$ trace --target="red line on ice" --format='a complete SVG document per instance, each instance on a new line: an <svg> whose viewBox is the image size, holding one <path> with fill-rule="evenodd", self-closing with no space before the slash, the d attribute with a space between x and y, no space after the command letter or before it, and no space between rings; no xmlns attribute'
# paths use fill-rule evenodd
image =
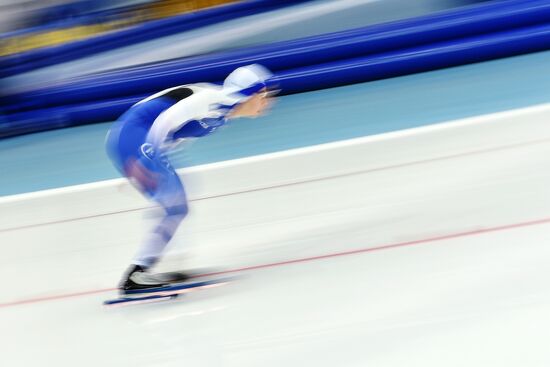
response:
<svg viewBox="0 0 550 367"><path fill-rule="evenodd" d="M316 256L301 258L278 262L255 265L206 274L203 274L206 276L228 274L247 271L307 262L371 252L398 248L439 241L502 231L550 223L550 217L537 220L468 231L423 239L409 241L359 249ZM85 296L93 294L114 291L115 288L93 290L75 293L71 293L51 296L26 299L5 303L0 303L0 308L63 299Z"/></svg>
<svg viewBox="0 0 550 367"><path fill-rule="evenodd" d="M305 183L316 182L364 174L417 165L457 158L500 151L510 149L549 142L550 139L545 138L531 141L485 149L456 154L440 157L416 161L393 165L357 171L349 173L332 176L306 180L260 188L247 190L242 191L210 196L196 199L189 201L198 201L216 198L242 194L303 184ZM49 225L59 224L88 219L150 209L155 207L148 207L138 208L106 213L67 219L49 222L39 223L15 227L0 229L0 233L18 230L21 230Z"/></svg>

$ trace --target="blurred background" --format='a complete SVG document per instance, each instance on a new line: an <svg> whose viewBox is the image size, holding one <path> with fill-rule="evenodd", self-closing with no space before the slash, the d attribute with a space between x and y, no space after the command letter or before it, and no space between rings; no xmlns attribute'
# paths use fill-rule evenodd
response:
<svg viewBox="0 0 550 367"><path fill-rule="evenodd" d="M550 202L547 194L550 132L550 0L0 0L0 244L5 248L0 273L8 284L0 299L0 319L8 332L1 338L10 366L69 364L77 360L83 365L144 363L148 365L296 365L298 356L318 365L500 365L548 366L550 359L543 341L548 339L550 295L543 281L548 278ZM148 226L150 205L123 180L105 155L104 138L112 123L132 104L165 88L196 82L220 83L234 68L260 62L274 72L282 91L271 113L256 120L238 121L220 132L197 141L170 157L186 182L192 213L176 236L164 268L217 267L252 276L225 289L170 305L107 312L101 308ZM74 334L97 352L88 360L79 360L88 348L63 351L58 345ZM137 347L135 354L123 352L119 340L131 340ZM46 340L40 336L60 323L65 325ZM374 255L372 250L407 247ZM434 246L451 238L454 246ZM23 356L21 344L35 352Z"/></svg>

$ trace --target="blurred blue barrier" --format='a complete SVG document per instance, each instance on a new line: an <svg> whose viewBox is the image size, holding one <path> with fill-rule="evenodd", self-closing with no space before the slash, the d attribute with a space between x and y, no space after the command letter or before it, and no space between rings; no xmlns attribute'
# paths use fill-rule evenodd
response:
<svg viewBox="0 0 550 367"><path fill-rule="evenodd" d="M455 40L437 43L370 56L362 57L285 71L281 72L278 76L282 90L287 94L295 93L375 80L450 67L550 49L550 24L544 24L530 27Z"/></svg>
<svg viewBox="0 0 550 367"><path fill-rule="evenodd" d="M7 77L39 68L84 57L96 53L152 39L177 33L215 23L248 15L264 12L308 0L250 0L171 17L159 20L148 22L125 29L100 35L92 38L73 42L67 44L43 48L0 58L0 77Z"/></svg>
<svg viewBox="0 0 550 367"><path fill-rule="evenodd" d="M130 106L146 96L144 95L136 97L130 97L122 99L108 100L81 104L68 107L56 107L5 116L5 121L0 121L0 138L19 135L34 132L50 130L93 123L100 121L109 121L115 116L119 116Z"/></svg>
<svg viewBox="0 0 550 367"><path fill-rule="evenodd" d="M460 9L427 16L357 29L239 50L143 66L95 75L87 78L80 78L63 85L30 92L2 97L0 104L10 113L21 112L26 110L51 107L104 99L110 99L140 93L149 94L175 85L203 81L215 82L220 80L236 67L253 62L259 62L275 71L280 71L391 51L431 43L523 27L550 22L550 3L546 0L510 0Z"/></svg>
<svg viewBox="0 0 550 367"><path fill-rule="evenodd" d="M378 54L365 56L282 71L277 74L279 83L284 93L294 93L408 74L520 54L550 49L550 24L535 26L447 41ZM146 95L138 95L132 97L89 103L31 111L8 116L11 122L0 124L0 138L32 132L114 119L126 109Z"/></svg>

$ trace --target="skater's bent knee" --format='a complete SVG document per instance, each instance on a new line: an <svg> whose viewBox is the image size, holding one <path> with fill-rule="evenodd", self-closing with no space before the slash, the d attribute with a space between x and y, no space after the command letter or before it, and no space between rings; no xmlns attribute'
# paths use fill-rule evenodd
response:
<svg viewBox="0 0 550 367"><path fill-rule="evenodd" d="M181 204L183 205L178 205L167 208L167 214L170 216L177 217L180 221L184 219L187 215L189 211L188 206L185 204Z"/></svg>

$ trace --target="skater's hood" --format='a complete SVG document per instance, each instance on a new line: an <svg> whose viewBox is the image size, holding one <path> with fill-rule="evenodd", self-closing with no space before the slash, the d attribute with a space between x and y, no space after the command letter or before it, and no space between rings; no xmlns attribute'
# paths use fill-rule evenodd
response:
<svg viewBox="0 0 550 367"><path fill-rule="evenodd" d="M273 75L268 69L258 64L252 64L246 66L240 67L231 72L225 80L223 84L223 92L229 97L235 99L236 103L243 103L255 94L265 88L271 90L274 84Z"/></svg>

